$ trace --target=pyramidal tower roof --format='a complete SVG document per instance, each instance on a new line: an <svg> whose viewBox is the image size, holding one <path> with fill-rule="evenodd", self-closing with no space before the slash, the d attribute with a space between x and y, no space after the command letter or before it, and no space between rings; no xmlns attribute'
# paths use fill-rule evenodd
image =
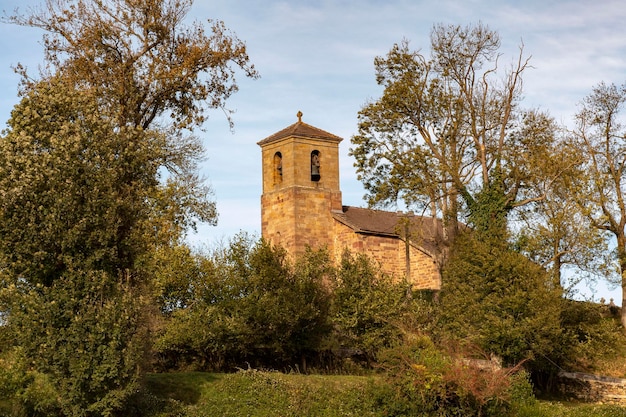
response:
<svg viewBox="0 0 626 417"><path fill-rule="evenodd" d="M310 125L306 123L302 122L302 111L297 113L298 120L297 122L256 143L261 146L290 137L311 138L320 139L338 143L344 139L340 137L332 134L328 132Z"/></svg>

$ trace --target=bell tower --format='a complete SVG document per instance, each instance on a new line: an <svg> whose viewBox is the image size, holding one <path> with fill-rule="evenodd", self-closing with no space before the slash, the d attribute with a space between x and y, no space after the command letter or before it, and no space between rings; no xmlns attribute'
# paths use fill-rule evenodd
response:
<svg viewBox="0 0 626 417"><path fill-rule="evenodd" d="M339 144L342 138L302 122L302 112L297 112L298 121L284 129L258 142L262 153L262 168L263 180L261 202L262 236L273 243L283 246L292 255L301 254L308 245L313 248L331 247L334 221L332 215L332 210L341 210L342 202L339 180Z"/></svg>

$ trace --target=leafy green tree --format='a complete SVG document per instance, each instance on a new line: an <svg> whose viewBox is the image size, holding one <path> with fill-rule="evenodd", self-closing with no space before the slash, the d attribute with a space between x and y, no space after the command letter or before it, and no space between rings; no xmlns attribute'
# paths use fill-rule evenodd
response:
<svg viewBox="0 0 626 417"><path fill-rule="evenodd" d="M141 227L151 213L146 200L153 197L158 186L158 171L163 152L160 135L131 128L115 131L115 127L99 114L97 100L89 91L73 91L57 79L38 83L13 110L6 134L0 142L0 194L0 235L3 269L13 280L22 279L33 285L49 286L68 269L75 267L105 271L114 275L131 271L137 258L147 246Z"/></svg>
<svg viewBox="0 0 626 417"><path fill-rule="evenodd" d="M572 187L579 183L586 175L583 164L584 158L579 148L571 145L571 140L551 119L536 113L527 113L524 128L514 133L523 147L530 146L524 142L524 138L533 136L543 140L534 141L535 145L541 147L541 151L519 154L525 158L534 157L538 159L529 162L526 166L544 172L543 181L529 184L530 191L520 190L523 195L541 195L544 197L534 200L515 211L516 229L515 235L516 247L531 259L550 271L556 286L562 286L566 293L571 293L573 287L583 279L592 280L606 276L609 262L606 241L599 230L589 227L581 210L572 196ZM529 130L539 133L533 135Z"/></svg>
<svg viewBox="0 0 626 417"><path fill-rule="evenodd" d="M553 278L554 285L562 287L565 295L573 295L576 285L585 280L591 283L599 278L604 279L612 274L612 258L606 237L602 231L590 227L584 214L568 192L568 186L558 181L547 194L545 200L532 204L517 212L521 226L515 238L515 244L518 249L533 261L541 265L549 271Z"/></svg>
<svg viewBox="0 0 626 417"><path fill-rule="evenodd" d="M626 168L626 144L624 140L626 133L623 124L623 108L626 101L626 85L619 86L601 83L584 99L577 117L577 126L573 134L573 142L583 155L582 169L588 174L584 181L573 184L571 188L575 196L576 201L592 227L614 239L616 249L615 272L622 287L622 294L626 300L626 202L624 196L626 192L625 176ZM622 326L626 328L626 309L622 307L621 318Z"/></svg>
<svg viewBox="0 0 626 417"><path fill-rule="evenodd" d="M245 366L246 362L260 366L307 366L306 359L316 354L330 328L328 320L330 300L325 282L333 272L327 253L309 251L292 265L287 259L285 250L271 245L262 240L255 242L248 235L240 234L232 239L228 246L217 251L208 257L198 256L198 273L188 284L189 294L184 295L186 301L178 303L181 307L172 312L157 346L164 357L176 353L201 368L219 369Z"/></svg>
<svg viewBox="0 0 626 417"><path fill-rule="evenodd" d="M521 254L511 250L506 243L481 239L470 233L461 235L455 247L449 263L445 269L441 297L441 317L444 328L453 335L488 352L498 354L506 364L513 365L521 361L529 360L534 370L546 366L545 358L550 358L559 343L562 332L560 324L561 291L553 286L549 275L544 269Z"/></svg>
<svg viewBox="0 0 626 417"><path fill-rule="evenodd" d="M97 110L97 100L87 91L71 90L57 78L35 84L13 111L6 134L0 141L0 279L0 310L5 312L5 330L16 336L4 352L18 352L30 361L27 372L42 375L55 388L56 408L63 415L102 415L118 410L137 385L145 348L141 319L144 301L138 295L147 282L145 272L138 266L154 241L146 239L153 230L147 228L152 211L149 201L154 200L158 186L157 172L162 150L159 146L160 136L132 128L116 130ZM143 143L134 148L127 143ZM35 392L26 385L25 392Z"/></svg>
<svg viewBox="0 0 626 417"><path fill-rule="evenodd" d="M39 80L30 79L23 68L22 100L15 108L0 141L0 305L3 339L12 342L0 348L0 355L13 363L16 374L8 377L15 400L26 415L112 415L123 412L138 384L147 347L148 303L153 294L151 270L154 252L179 242L186 230L198 221L216 221L215 206L196 172L202 148L197 138L182 133L181 128L192 130L204 121L203 108L224 108L224 102L237 88L232 67L241 67L248 76L256 77L242 42L226 31L221 21L214 24L208 36L200 24L189 27L182 23L192 2L164 1L59 2L52 0L29 16L12 16L9 22L45 29L44 46L48 65Z"/></svg>
<svg viewBox="0 0 626 417"><path fill-rule="evenodd" d="M342 256L341 263L338 268L337 279L332 296L333 301L332 318L337 340L341 347L359 352L370 362L375 360L380 349L391 346L399 342L409 318L418 313L416 304L411 301L409 285L401 281L394 281L393 277L386 275L376 268L372 261L363 254L353 255L346 250Z"/></svg>
<svg viewBox="0 0 626 417"><path fill-rule="evenodd" d="M375 58L376 80L385 89L379 99L365 105L359 113L359 133L353 137L351 153L356 159L357 172L367 191L369 204L387 205L401 201L407 206L430 211L432 216L442 216L446 229L445 240L452 242L459 229L458 222L468 220L462 215L469 214L469 222L478 227L502 228L506 226L506 216L512 208L543 197L543 192L531 195L529 185L541 183L545 172L530 164L542 160L541 154L552 138L546 134L546 125L534 121L547 118L539 112L522 112L519 107L522 90L522 77L529 65L522 50L509 68L503 71L500 62L500 36L481 23L472 26L436 25L431 32L431 56L426 56L418 51L411 51L407 41L394 45L387 56Z"/></svg>

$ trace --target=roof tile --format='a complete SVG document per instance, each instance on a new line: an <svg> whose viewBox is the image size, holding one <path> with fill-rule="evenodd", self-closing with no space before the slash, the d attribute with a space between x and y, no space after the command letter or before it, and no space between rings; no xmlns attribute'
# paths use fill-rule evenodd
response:
<svg viewBox="0 0 626 417"><path fill-rule="evenodd" d="M299 121L256 143L261 146L289 137L299 137L320 139L338 143L343 140L342 138L323 130L310 125L299 120Z"/></svg>

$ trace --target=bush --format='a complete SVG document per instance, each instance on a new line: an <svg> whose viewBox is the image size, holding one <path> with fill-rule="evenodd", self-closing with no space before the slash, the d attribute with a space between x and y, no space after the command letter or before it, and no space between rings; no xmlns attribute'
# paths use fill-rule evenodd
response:
<svg viewBox="0 0 626 417"><path fill-rule="evenodd" d="M203 370L231 370L248 366L284 369L307 366L307 358L317 353L325 337L330 331L328 316L330 301L327 285L328 275L333 273L326 251L308 251L294 266L288 262L285 251L262 240L255 243L245 234L234 238L227 247L199 260L198 274L190 279L183 307L172 311L157 346L162 356L179 357ZM164 297L170 306L178 304L170 297Z"/></svg>
<svg viewBox="0 0 626 417"><path fill-rule="evenodd" d="M618 318L605 311L606 307L594 303L570 300L564 299L561 319L564 332L563 342L561 346L562 355L561 366L573 371L594 372L602 371L606 375L621 377L625 376L626 368L621 360L616 360L625 354L626 338Z"/></svg>
<svg viewBox="0 0 626 417"><path fill-rule="evenodd" d="M368 257L362 254L353 255L345 250L342 257L332 295L332 322L334 326L334 337L339 346L347 351L356 352L369 364L375 361L377 353L381 348L395 345L401 338L403 325L418 313L419 308L408 295L410 286L402 281L398 281L379 270Z"/></svg>
<svg viewBox="0 0 626 417"><path fill-rule="evenodd" d="M525 360L529 370L550 368L557 354L555 350L562 342L563 335L560 321L561 303L560 289L552 287L550 278L544 269L530 261L522 255L509 249L506 244L479 240L467 233L458 239L452 256L444 271L441 298L441 317L444 333L478 346L485 352L494 353L502 358L505 364L512 365Z"/></svg>
<svg viewBox="0 0 626 417"><path fill-rule="evenodd" d="M474 362L467 360L458 354L446 353L437 347L427 336L413 335L408 341L381 353L381 364L385 369L390 385L379 392L379 403L390 416L402 416L406 415L447 417L448 416L465 416L502 417L515 415L514 410L534 405L534 399L527 375L518 368L499 368L485 369Z"/></svg>
<svg viewBox="0 0 626 417"><path fill-rule="evenodd" d="M11 299L11 312L4 330L12 333L14 337L13 346L3 352L4 371L0 373L0 384L11 396L12 407L16 407L29 415L97 416L110 415L123 410L131 396L138 387L146 349L146 333L142 325L142 306L135 291L104 273L75 271L69 271L49 287L10 286L2 291L2 296Z"/></svg>

